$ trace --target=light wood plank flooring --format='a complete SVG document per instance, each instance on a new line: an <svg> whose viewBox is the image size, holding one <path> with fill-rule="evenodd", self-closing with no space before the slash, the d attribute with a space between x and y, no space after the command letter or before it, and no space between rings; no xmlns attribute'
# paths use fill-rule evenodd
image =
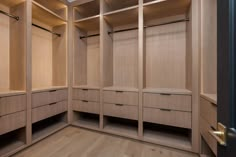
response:
<svg viewBox="0 0 236 157"><path fill-rule="evenodd" d="M64 129L49 137L44 140L17 154L13 157L197 157L197 155L186 152L181 151L160 146L136 141L128 139L92 131L82 129L73 127L68 127Z"/></svg>

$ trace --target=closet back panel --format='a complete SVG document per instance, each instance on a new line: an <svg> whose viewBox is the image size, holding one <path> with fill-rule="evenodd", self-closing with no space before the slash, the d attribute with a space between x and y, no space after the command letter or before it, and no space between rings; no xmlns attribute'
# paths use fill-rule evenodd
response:
<svg viewBox="0 0 236 157"><path fill-rule="evenodd" d="M186 28L186 22L177 23L155 27L146 28L145 33L146 33L145 46L145 50L146 56L145 61L146 65L145 69L146 75L146 88L176 88L185 89L186 87Z"/></svg>

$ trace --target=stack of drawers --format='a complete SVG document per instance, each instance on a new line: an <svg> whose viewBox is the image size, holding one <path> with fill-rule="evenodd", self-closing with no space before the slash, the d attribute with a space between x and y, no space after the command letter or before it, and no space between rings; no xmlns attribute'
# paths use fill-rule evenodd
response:
<svg viewBox="0 0 236 157"><path fill-rule="evenodd" d="M143 112L143 121L153 123L171 126L185 128L191 129L192 113L191 96L187 95L182 95L162 94L148 93L144 93L143 98L143 107L144 105Z"/></svg>
<svg viewBox="0 0 236 157"><path fill-rule="evenodd" d="M62 89L64 90L56 90L41 92L33 93L32 96L32 123L34 123L45 119L59 114L67 111L68 90L66 89Z"/></svg>
<svg viewBox="0 0 236 157"><path fill-rule="evenodd" d="M89 113L98 114L100 113L100 97L100 93L98 89L74 89L73 92L73 110L76 111Z"/></svg>
<svg viewBox="0 0 236 157"><path fill-rule="evenodd" d="M105 116L109 116L128 119L134 120L138 120L138 92L133 92L115 91L104 91L103 94L104 101L103 108L103 112Z"/></svg>
<svg viewBox="0 0 236 157"><path fill-rule="evenodd" d="M18 95L18 96L0 97L0 135L10 132L23 127L26 126L26 95Z"/></svg>
<svg viewBox="0 0 236 157"><path fill-rule="evenodd" d="M201 98L200 103L200 114L201 112L200 119L200 130L201 134L206 142L214 153L216 156L217 152L217 143L216 139L211 136L209 132L217 129L217 108L216 104L212 103L209 101L203 98Z"/></svg>

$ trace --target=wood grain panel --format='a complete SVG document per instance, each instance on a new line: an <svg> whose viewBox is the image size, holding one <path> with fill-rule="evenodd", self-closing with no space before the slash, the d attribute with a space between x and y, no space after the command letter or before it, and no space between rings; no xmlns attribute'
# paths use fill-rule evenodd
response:
<svg viewBox="0 0 236 157"><path fill-rule="evenodd" d="M103 106L103 112L105 116L109 116L128 119L134 120L138 120L138 107L136 106L123 105L117 104L110 104L104 103Z"/></svg>
<svg viewBox="0 0 236 157"><path fill-rule="evenodd" d="M73 110L83 112L97 114L101 113L100 112L100 104L97 102L84 101L78 100L74 100L73 103Z"/></svg>
<svg viewBox="0 0 236 157"><path fill-rule="evenodd" d="M24 111L20 112L19 112L12 114L1 117L0 118L0 125L1 123L0 131L0 135L4 134L11 131L24 127L26 124L26 112Z"/></svg>
<svg viewBox="0 0 236 157"><path fill-rule="evenodd" d="M156 109L150 108L144 108L143 111L143 119L145 122L149 122L154 123L166 125L178 127L191 129L192 120L191 116L191 112L184 112L169 110Z"/></svg>
<svg viewBox="0 0 236 157"><path fill-rule="evenodd" d="M148 107L156 108L169 109L181 111L192 111L191 98L191 96L183 95L174 95L158 94L144 93L143 96L143 106Z"/></svg>
<svg viewBox="0 0 236 157"><path fill-rule="evenodd" d="M100 99L100 94L99 90L82 89L74 89L73 92L73 99L76 100L85 100L98 102Z"/></svg>
<svg viewBox="0 0 236 157"><path fill-rule="evenodd" d="M0 96L0 116L1 116L13 113L22 111L26 110L26 95L21 95L17 96L3 97L1 98Z"/></svg>
<svg viewBox="0 0 236 157"><path fill-rule="evenodd" d="M126 105L138 105L138 93L136 92L131 92L115 91L104 91L103 94L103 101L107 103L123 104Z"/></svg>

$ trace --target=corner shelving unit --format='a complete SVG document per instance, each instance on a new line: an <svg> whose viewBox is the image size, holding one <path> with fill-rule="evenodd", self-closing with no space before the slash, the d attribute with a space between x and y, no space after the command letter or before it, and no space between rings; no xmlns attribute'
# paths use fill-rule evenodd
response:
<svg viewBox="0 0 236 157"><path fill-rule="evenodd" d="M32 103L32 116L33 118L38 116L38 120L32 121L32 137L33 143L38 141L59 130L67 126L67 93L66 95L67 87L67 39L67 6L59 0L50 0L50 2L42 0L33 0L32 3L32 86L33 98L38 95L41 96L41 99L46 101L48 99L50 104L40 104L40 100L36 100L40 105L35 107ZM66 98L60 101L60 92ZM48 110L47 113L43 110Z"/></svg>
<svg viewBox="0 0 236 157"><path fill-rule="evenodd" d="M0 83L0 145L0 156L9 156L13 154L17 151L23 149L26 145L26 103L17 102L18 104L14 101L20 97L24 97L26 93L26 57L25 40L26 32L25 34L26 25L25 21L26 17L26 0L1 0L0 3L0 68L0 72L1 76ZM19 105L18 108L14 108L14 105Z"/></svg>
<svg viewBox="0 0 236 157"><path fill-rule="evenodd" d="M84 4L73 7L74 13L74 24L73 29L74 33L73 56L73 104L73 125L97 130L99 129L100 117L100 103L99 99L100 87L100 28L100 1L96 0Z"/></svg>

